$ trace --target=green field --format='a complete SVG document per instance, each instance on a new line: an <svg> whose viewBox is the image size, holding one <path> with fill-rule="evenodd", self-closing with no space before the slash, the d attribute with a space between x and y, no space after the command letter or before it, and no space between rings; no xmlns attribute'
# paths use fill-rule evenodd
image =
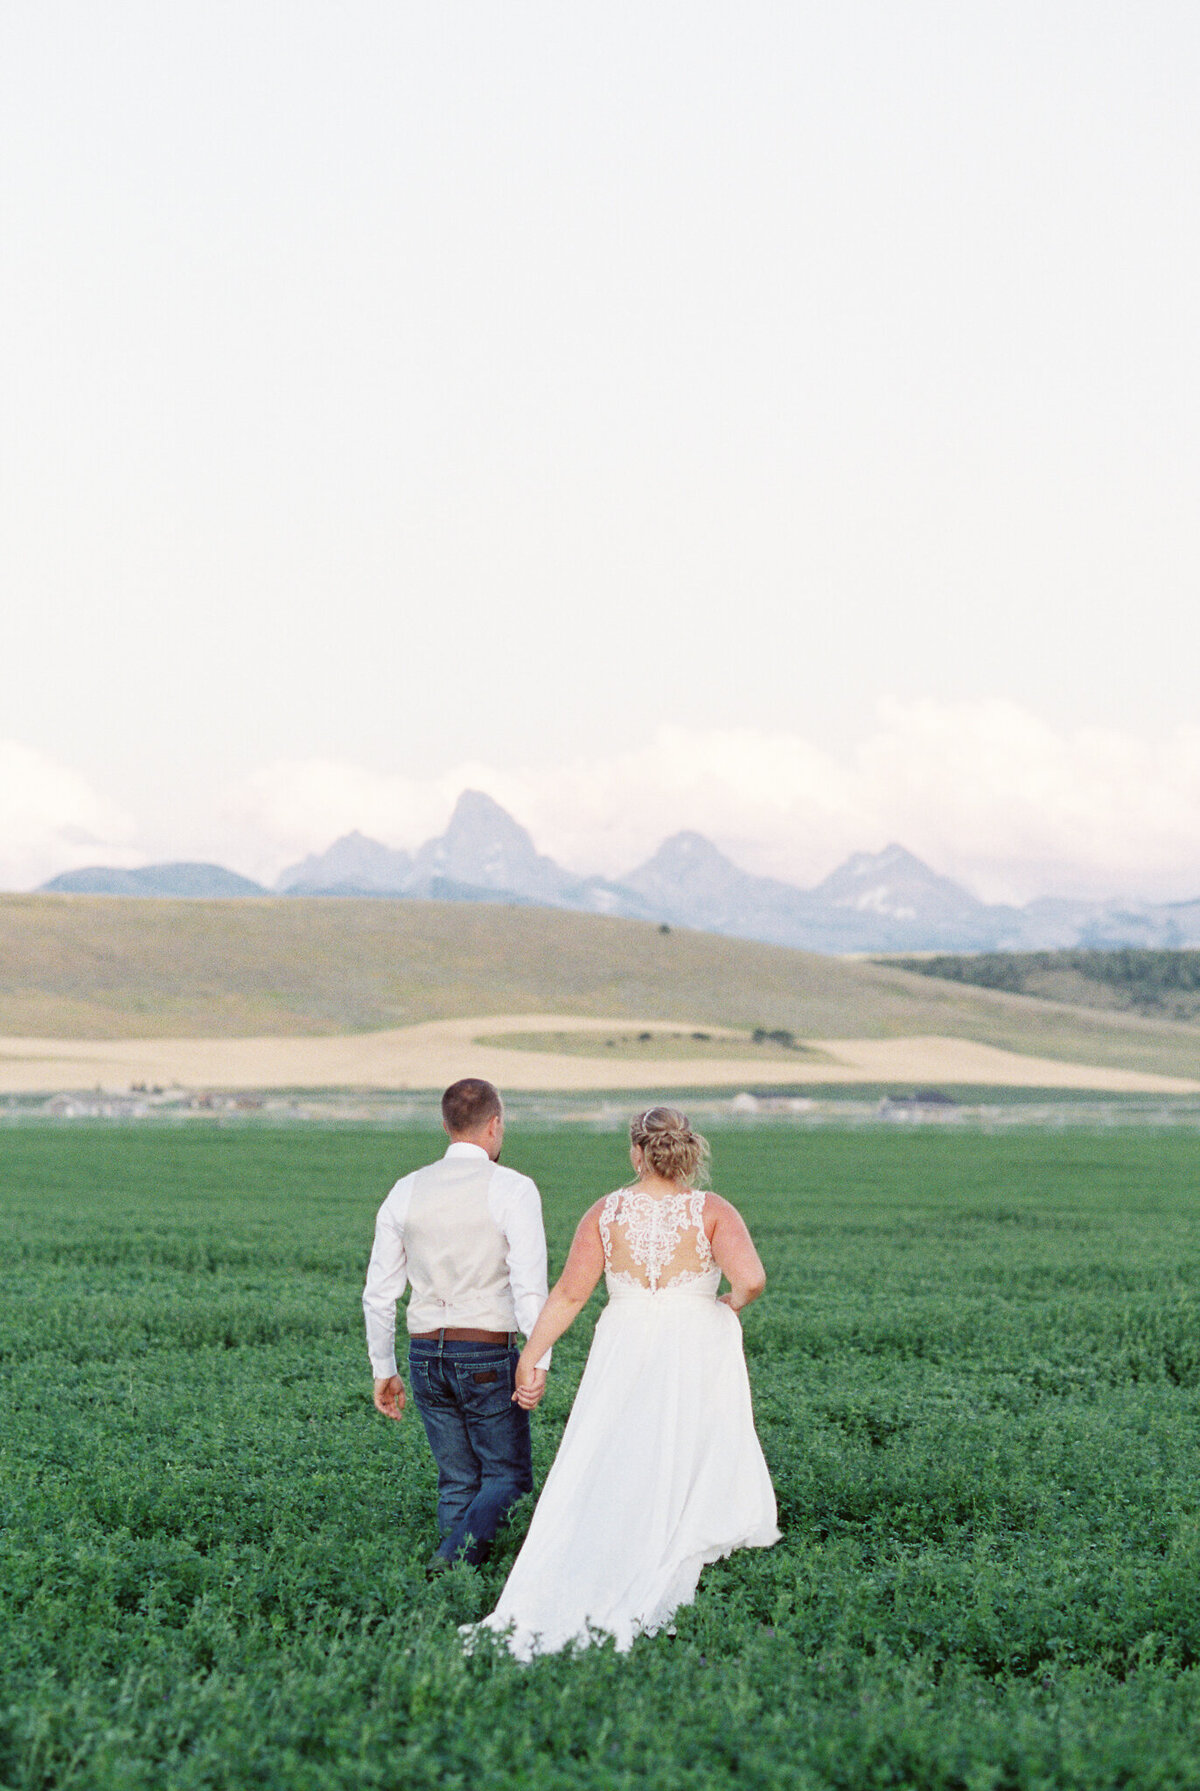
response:
<svg viewBox="0 0 1200 1791"><path fill-rule="evenodd" d="M490 1651L463 1658L454 1625L489 1608L524 1520L484 1572L461 1568L430 1586L421 1569L433 1537L434 1476L417 1420L391 1426L371 1411L358 1301L374 1209L392 1178L430 1154L432 1135L367 1129L97 1128L13 1128L2 1134L3 1314L0 1787L127 1791L592 1788L944 1787L947 1791L1200 1786L1200 1184L1195 1136L1157 1132L973 1134L732 1130L714 1136L715 1181L750 1217L771 1281L744 1326L760 1430L779 1496L784 1542L709 1568L676 1636L521 1668ZM542 1183L556 1264L581 1207L624 1174L620 1137L514 1128L506 1156ZM560 1347L535 1436L540 1480L566 1417L593 1312Z"/></svg>
<svg viewBox="0 0 1200 1791"><path fill-rule="evenodd" d="M1048 1058L1200 1078L1200 1025L1082 1006L948 980L868 961L852 961L677 928L534 907L438 902L285 898L220 901L0 894L0 1036L76 1039L324 1035L379 1030L434 1019L517 1014L567 1015L790 1031L799 1040L941 1034Z"/></svg>

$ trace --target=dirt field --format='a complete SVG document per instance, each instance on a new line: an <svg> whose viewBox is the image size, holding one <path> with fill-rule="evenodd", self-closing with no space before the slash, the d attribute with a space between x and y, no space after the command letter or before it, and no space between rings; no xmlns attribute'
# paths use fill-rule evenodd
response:
<svg viewBox="0 0 1200 1791"><path fill-rule="evenodd" d="M1020 1054L970 1040L936 1035L879 1039L806 1039L813 1056L781 1050L774 1058L756 1050L742 1058L646 1057L637 1061L604 1055L604 1037L633 1028L666 1035L679 1029L659 1021L599 1020L575 1015L523 1015L433 1021L397 1029L341 1036L68 1041L37 1038L0 1038L0 1091L8 1093L86 1089L125 1090L133 1083L233 1089L358 1087L397 1090L440 1088L463 1074L481 1074L512 1090L569 1091L813 1083L948 1083L1169 1094L1200 1092L1200 1081L1127 1069L1094 1066ZM594 1056L505 1048L494 1041L505 1033L594 1033L598 1045Z"/></svg>

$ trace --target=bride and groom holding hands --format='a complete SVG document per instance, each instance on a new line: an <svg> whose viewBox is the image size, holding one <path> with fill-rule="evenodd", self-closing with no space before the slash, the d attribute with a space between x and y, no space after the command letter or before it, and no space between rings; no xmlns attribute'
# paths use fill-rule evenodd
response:
<svg viewBox="0 0 1200 1791"><path fill-rule="evenodd" d="M379 1210L363 1301L377 1409L398 1420L407 1400L394 1355L395 1305L408 1286L409 1382L438 1468L438 1547L429 1566L435 1572L459 1559L482 1563L509 1508L533 1487L529 1414L542 1400L553 1346L579 1315L603 1273L608 1294L565 1431L521 1548L494 1610L484 1621L521 1660L609 1634L620 1650L665 1626L678 1606L692 1601L702 1567L741 1547L768 1547L778 1539L774 1493L754 1427L738 1312L763 1291L764 1273L745 1223L732 1204L696 1186L708 1149L679 1111L657 1105L635 1116L630 1129L634 1181L597 1200L581 1218L563 1272L549 1296L540 1196L532 1180L500 1164L505 1112L493 1085L470 1077L445 1090L442 1121L451 1141L442 1159L397 1181ZM723 1274L731 1290L718 1299Z"/></svg>

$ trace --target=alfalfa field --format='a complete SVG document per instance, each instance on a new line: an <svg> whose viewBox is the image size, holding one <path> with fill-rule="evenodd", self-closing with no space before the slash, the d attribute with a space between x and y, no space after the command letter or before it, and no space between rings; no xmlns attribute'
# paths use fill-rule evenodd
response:
<svg viewBox="0 0 1200 1791"><path fill-rule="evenodd" d="M528 1516L522 1511L493 1563L426 1582L435 1501L432 1465L415 1415L391 1426L372 1412L358 1303L374 1208L393 1178L437 1150L432 1133L342 1128L173 1127L12 1127L0 1137L4 1249L0 1431L0 1786L121 1791L595 1788L1022 1787L1200 1786L1200 1190L1191 1131L728 1130L714 1136L714 1182L746 1211L768 1265L769 1291L744 1322L757 1417L779 1497L783 1542L710 1568L675 1634L520 1667L492 1648L464 1656L455 1625L489 1609ZM555 1267L583 1205L625 1176L621 1137L564 1128L511 1133L506 1155L543 1186ZM548 1402L536 1419L537 1474L545 1475L577 1381L594 1310L557 1351Z"/></svg>

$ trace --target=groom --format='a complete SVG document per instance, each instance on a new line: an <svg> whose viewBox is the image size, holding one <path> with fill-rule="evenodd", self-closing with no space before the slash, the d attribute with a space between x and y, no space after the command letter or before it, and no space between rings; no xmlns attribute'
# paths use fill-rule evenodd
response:
<svg viewBox="0 0 1200 1791"><path fill-rule="evenodd" d="M504 1133L504 1104L492 1083L468 1077L453 1084L442 1096L443 1126L451 1141L442 1159L396 1182L379 1210L363 1299L376 1409L398 1420L406 1401L394 1354L395 1309L407 1283L412 1289L407 1311L411 1387L438 1468L438 1526L442 1538L430 1564L436 1572L460 1557L475 1565L486 1559L497 1529L512 1504L533 1486L528 1412L542 1400L549 1353L538 1366L532 1387L514 1395L515 1333L529 1334L547 1297L547 1261L540 1197L534 1181L498 1164Z"/></svg>

